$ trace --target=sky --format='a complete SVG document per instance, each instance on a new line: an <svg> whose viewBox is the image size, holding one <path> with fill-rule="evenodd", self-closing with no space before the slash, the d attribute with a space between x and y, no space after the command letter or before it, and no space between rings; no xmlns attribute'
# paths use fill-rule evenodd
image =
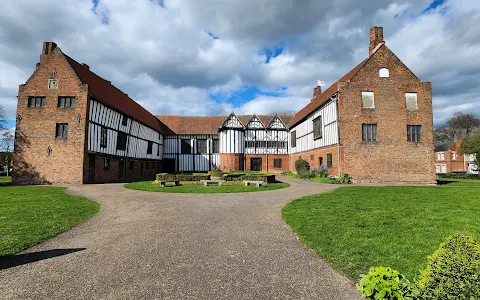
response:
<svg viewBox="0 0 480 300"><path fill-rule="evenodd" d="M8 126L14 127L18 86L26 81L33 72L41 51L43 41L54 41L66 53L78 61L87 63L92 71L107 79L154 114L205 115L226 115L233 111L238 114L286 112L297 111L309 102L318 80L324 81L327 87L368 56L369 28L382 25L387 46L422 80L433 82L434 125L438 127L456 112L473 113L480 118L480 25L480 0L391 0L373 1L343 0L330 1L318 0L97 0L2 0L3 8L0 12L0 105L4 106L9 120Z"/></svg>

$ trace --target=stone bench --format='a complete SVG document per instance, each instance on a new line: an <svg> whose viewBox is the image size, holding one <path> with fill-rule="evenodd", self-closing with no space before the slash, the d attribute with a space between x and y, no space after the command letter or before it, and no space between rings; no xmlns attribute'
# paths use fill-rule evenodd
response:
<svg viewBox="0 0 480 300"><path fill-rule="evenodd" d="M262 181L255 181L243 180L243 184L244 182L245 186L249 186L250 184L254 184L258 187L259 187L265 183Z"/></svg>
<svg viewBox="0 0 480 300"><path fill-rule="evenodd" d="M173 182L175 186L179 186L180 184L179 185L179 180L167 180L163 181L158 181L160 182L160 186L165 187L167 182Z"/></svg>
<svg viewBox="0 0 480 300"><path fill-rule="evenodd" d="M225 180L199 180L205 185L203 186L208 186L210 184L214 184L219 186L223 186L222 185Z"/></svg>

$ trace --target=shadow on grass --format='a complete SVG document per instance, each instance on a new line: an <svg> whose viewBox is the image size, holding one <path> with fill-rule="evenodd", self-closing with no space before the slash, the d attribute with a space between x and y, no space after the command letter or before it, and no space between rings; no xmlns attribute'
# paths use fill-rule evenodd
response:
<svg viewBox="0 0 480 300"><path fill-rule="evenodd" d="M450 184L456 182L452 180L447 180L443 179L445 180L436 180L438 186L439 185L445 185Z"/></svg>
<svg viewBox="0 0 480 300"><path fill-rule="evenodd" d="M74 248L70 249L55 249L49 250L30 253L14 255L4 256L0 256L0 270L6 269L26 264L32 263L38 261L60 256L66 255L72 253L82 251L87 249L85 248Z"/></svg>

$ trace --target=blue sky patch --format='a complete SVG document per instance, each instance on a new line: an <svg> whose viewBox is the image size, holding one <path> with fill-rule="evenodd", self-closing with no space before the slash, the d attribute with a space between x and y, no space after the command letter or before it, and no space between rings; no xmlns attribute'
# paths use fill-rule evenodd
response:
<svg viewBox="0 0 480 300"><path fill-rule="evenodd" d="M445 0L433 0L430 4L424 11L425 12L429 12L427 11L433 10L440 6L444 4Z"/></svg>
<svg viewBox="0 0 480 300"><path fill-rule="evenodd" d="M256 86L250 86L246 85L248 86L243 86L237 91L232 94L226 98L219 94L211 94L210 97L214 100L218 102L226 102L231 103L234 107L238 107L254 99L259 96L267 96L278 97L283 95L288 87L281 87L275 91L263 91Z"/></svg>

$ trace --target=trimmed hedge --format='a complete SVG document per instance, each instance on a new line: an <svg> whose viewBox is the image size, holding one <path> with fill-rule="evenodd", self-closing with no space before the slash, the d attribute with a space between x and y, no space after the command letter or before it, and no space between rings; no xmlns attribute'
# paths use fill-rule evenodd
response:
<svg viewBox="0 0 480 300"><path fill-rule="evenodd" d="M420 290L420 295L419 299L462 299L466 300L475 299L480 299L480 245L473 236L455 235L446 240L428 259L429 263L426 268L421 274L418 282L418 286Z"/></svg>
<svg viewBox="0 0 480 300"><path fill-rule="evenodd" d="M227 181L241 181L245 180L258 181L262 181L268 183L272 183L276 181L275 175L274 175L267 173L228 173L230 174L225 174L223 175L223 179Z"/></svg>
<svg viewBox="0 0 480 300"><path fill-rule="evenodd" d="M208 175L215 177L222 177L225 173L221 171L210 171L209 170Z"/></svg>
<svg viewBox="0 0 480 300"><path fill-rule="evenodd" d="M463 179L480 179L480 174L476 174L460 173L439 173L438 172L437 177L442 178Z"/></svg>
<svg viewBox="0 0 480 300"><path fill-rule="evenodd" d="M203 173L183 174L182 174L161 173L156 174L156 180L159 181L170 181L174 180L185 181L193 181L208 180L210 179L210 175Z"/></svg>

